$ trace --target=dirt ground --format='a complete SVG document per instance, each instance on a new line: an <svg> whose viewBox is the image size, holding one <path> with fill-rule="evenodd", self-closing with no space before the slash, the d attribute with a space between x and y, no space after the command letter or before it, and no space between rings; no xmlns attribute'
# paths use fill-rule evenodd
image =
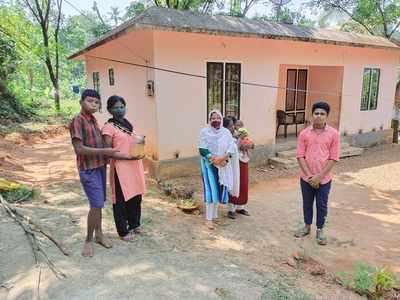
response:
<svg viewBox="0 0 400 300"><path fill-rule="evenodd" d="M47 240L40 238L41 243L57 267L67 275L66 279L57 279L45 265L36 268L26 236L17 224L0 208L0 299L234 299L271 299L271 291L288 288L299 299L360 299L358 295L346 290L334 282L333 275L337 271L349 270L355 262L363 261L375 266L388 266L400 276L400 249L398 241L400 229L400 147L396 145L379 146L369 150L362 156L341 161L335 171L335 180L330 199L327 232L330 243L326 247L316 246L314 231L311 237L300 240L293 239L293 231L302 224L301 200L296 172L264 168L252 170L249 206L250 217L241 216L234 220L226 219L226 208L220 208L223 223L213 231L206 229L202 215L187 215L178 210L175 203L166 199L153 182L149 181L143 205L142 222L147 234L130 243L118 240L114 227L110 202L104 210L104 230L113 242L113 248L108 250L96 245L94 258L83 258L80 254L86 226L87 202L79 184L74 155L66 134L35 142L17 144L0 138L0 177L13 178L41 188L40 199L17 206L21 211L30 216L55 237L71 252L71 256L64 256ZM312 276L305 265L295 268L287 264L289 258L298 251L313 258L327 273L321 276ZM196 198L201 196L200 178L187 178L175 182L193 185L197 189Z"/></svg>

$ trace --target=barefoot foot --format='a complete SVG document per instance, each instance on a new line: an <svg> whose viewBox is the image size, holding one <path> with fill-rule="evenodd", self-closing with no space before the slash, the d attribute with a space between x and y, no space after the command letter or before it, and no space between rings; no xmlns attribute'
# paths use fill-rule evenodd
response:
<svg viewBox="0 0 400 300"><path fill-rule="evenodd" d="M96 237L95 240L96 243L108 249L111 248L112 248L112 244L110 240L109 240L103 236L99 236L101 237Z"/></svg>
<svg viewBox="0 0 400 300"><path fill-rule="evenodd" d="M89 242L85 242L84 246L82 250L82 256L87 257L93 257L94 253L93 247L93 243L91 241Z"/></svg>

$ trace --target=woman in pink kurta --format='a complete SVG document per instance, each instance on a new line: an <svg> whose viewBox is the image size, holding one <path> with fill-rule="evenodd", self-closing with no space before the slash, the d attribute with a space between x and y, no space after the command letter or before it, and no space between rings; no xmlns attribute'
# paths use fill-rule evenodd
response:
<svg viewBox="0 0 400 300"><path fill-rule="evenodd" d="M107 109L113 117L107 121L102 130L103 139L106 145L118 150L120 150L111 157L110 172L110 180L112 191L112 197L114 218L118 234L122 239L127 241L132 240L134 234L139 234L143 233L140 227L141 209L142 196L145 191L145 182L143 165L141 159L144 157L137 157L131 156L130 151L136 134L130 122L124 118L126 110L126 102L122 97L116 96L111 96L107 102Z"/></svg>

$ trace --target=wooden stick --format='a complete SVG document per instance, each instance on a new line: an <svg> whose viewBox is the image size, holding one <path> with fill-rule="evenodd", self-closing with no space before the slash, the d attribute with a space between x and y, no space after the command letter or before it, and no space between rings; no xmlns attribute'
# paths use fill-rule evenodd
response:
<svg viewBox="0 0 400 300"><path fill-rule="evenodd" d="M35 260L35 264L39 266L39 252L41 253L45 260L47 264L57 278L66 278L65 274L57 269L53 263L49 258L46 253L39 244L36 238L36 236L31 226L24 223L19 219L22 218L18 216L14 213L15 209L12 209L7 201L0 195L0 202L3 206L10 217L18 223L24 231L27 236L31 246Z"/></svg>
<svg viewBox="0 0 400 300"><path fill-rule="evenodd" d="M68 256L71 254L66 250L65 250L59 242L48 233L45 231L36 223L30 218L26 216L20 212L16 208L10 207L11 210L17 215L28 222L29 224L33 226L31 229L42 234L46 237L52 242L53 242L56 247L66 256Z"/></svg>
<svg viewBox="0 0 400 300"><path fill-rule="evenodd" d="M7 204L8 204L6 200L5 201L1 195L0 196L0 201L3 206L8 214L9 214L11 218L15 220L22 228L27 236L27 238L31 246L33 253L34 258L35 260L35 264L39 263L38 262L38 255L37 247L35 247L33 239L34 239L34 233L28 228L27 228L25 224L20 221L16 215L15 215Z"/></svg>

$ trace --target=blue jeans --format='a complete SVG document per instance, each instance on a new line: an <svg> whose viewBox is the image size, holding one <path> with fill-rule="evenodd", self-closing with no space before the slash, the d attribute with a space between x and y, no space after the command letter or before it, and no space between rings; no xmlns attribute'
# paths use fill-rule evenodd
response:
<svg viewBox="0 0 400 300"><path fill-rule="evenodd" d="M325 184L320 185L318 189L313 188L310 184L302 179L300 179L300 182L303 199L303 203L304 223L307 225L311 225L313 220L313 213L314 199L316 200L317 214L317 222L316 224L318 229L323 229L327 215L328 209L328 200L329 194L331 187L331 181Z"/></svg>

